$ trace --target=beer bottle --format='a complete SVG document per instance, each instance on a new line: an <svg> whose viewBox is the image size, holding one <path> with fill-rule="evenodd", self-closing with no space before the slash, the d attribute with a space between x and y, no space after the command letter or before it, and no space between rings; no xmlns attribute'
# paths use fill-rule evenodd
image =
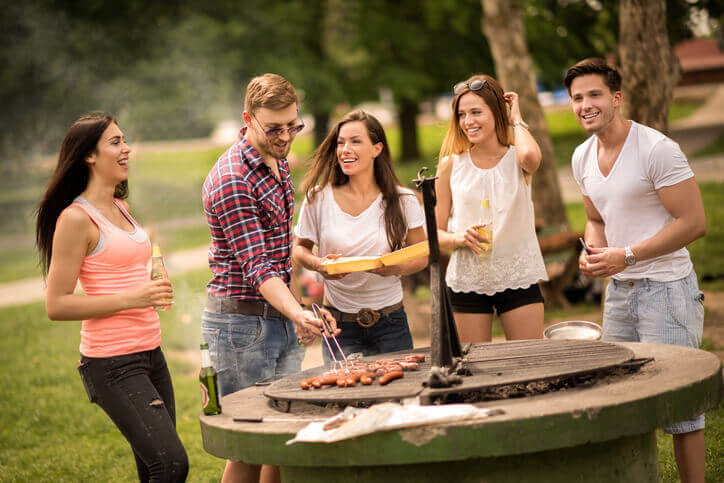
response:
<svg viewBox="0 0 724 483"><path fill-rule="evenodd" d="M151 280L157 280L161 279L168 278L168 275L164 265L163 258L159 244L153 244L152 251L152 261ZM159 306L154 308L158 311L165 311L169 310L172 306ZM169 299L164 299L162 300L166 301Z"/></svg>
<svg viewBox="0 0 724 483"><path fill-rule="evenodd" d="M478 219L478 224L481 225L477 230L490 241L487 243L482 243L486 250L479 255L490 255L492 250L493 230L493 212L490 206L490 201L487 199L483 199L481 203Z"/></svg>
<svg viewBox="0 0 724 483"><path fill-rule="evenodd" d="M199 376L202 399L202 407L205 415L214 415L222 413L219 399L217 374L212 364L210 356L209 349L207 344L201 344L201 368Z"/></svg>

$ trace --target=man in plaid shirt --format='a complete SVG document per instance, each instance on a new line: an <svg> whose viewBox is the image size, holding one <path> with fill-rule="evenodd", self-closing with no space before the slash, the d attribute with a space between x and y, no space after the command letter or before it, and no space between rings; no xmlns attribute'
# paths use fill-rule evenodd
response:
<svg viewBox="0 0 724 483"><path fill-rule="evenodd" d="M202 332L217 370L221 397L249 386L259 381L300 371L303 354L300 344L310 342L315 335L321 335L321 323L312 312L303 309L289 287L292 273L291 257L294 192L286 159L295 136L305 126L298 118L297 96L293 86L280 75L266 74L251 80L247 87L243 117L246 127L242 128L237 142L221 155L203 184L203 202L211 237L209 264L213 277L207 285L208 296L202 319ZM224 481L248 481L258 479L260 466L228 461L224 473ZM336 327L333 317L325 310L325 317ZM274 467L266 471L278 472Z"/></svg>

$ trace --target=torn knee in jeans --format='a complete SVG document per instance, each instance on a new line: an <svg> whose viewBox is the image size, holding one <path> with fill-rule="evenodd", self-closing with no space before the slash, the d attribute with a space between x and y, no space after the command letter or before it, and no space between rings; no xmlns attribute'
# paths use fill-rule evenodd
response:
<svg viewBox="0 0 724 483"><path fill-rule="evenodd" d="M149 403L149 406L156 407L162 407L164 402L159 399L155 399Z"/></svg>

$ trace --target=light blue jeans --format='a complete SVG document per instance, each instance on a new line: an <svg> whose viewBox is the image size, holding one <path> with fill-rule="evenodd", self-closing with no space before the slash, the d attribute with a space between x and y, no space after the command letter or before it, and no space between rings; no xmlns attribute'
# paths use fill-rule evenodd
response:
<svg viewBox="0 0 724 483"><path fill-rule="evenodd" d="M211 358L218 375L219 393L224 396L253 385L261 380L270 380L300 371L305 351L298 343L292 322L288 319L229 313L220 313L203 310L201 329L204 341L208 344Z"/></svg>
<svg viewBox="0 0 724 483"><path fill-rule="evenodd" d="M614 342L636 342L659 343L699 348L701 344L704 317L703 294L698 287L696 273L692 270L689 275L681 279L669 282L660 282L644 279L619 281L612 279L606 291L603 319L603 340ZM679 434L704 429L705 419L703 414L694 419L680 422L662 429L669 434Z"/></svg>

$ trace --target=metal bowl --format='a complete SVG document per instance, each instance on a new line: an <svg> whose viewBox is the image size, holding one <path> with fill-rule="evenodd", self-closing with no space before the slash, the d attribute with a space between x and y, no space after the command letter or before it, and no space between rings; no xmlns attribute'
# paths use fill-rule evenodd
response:
<svg viewBox="0 0 724 483"><path fill-rule="evenodd" d="M600 340L602 333L601 327L595 323L587 321L567 321L554 324L545 329L544 333L544 337L548 339L555 339L559 340L566 339L589 340Z"/></svg>

